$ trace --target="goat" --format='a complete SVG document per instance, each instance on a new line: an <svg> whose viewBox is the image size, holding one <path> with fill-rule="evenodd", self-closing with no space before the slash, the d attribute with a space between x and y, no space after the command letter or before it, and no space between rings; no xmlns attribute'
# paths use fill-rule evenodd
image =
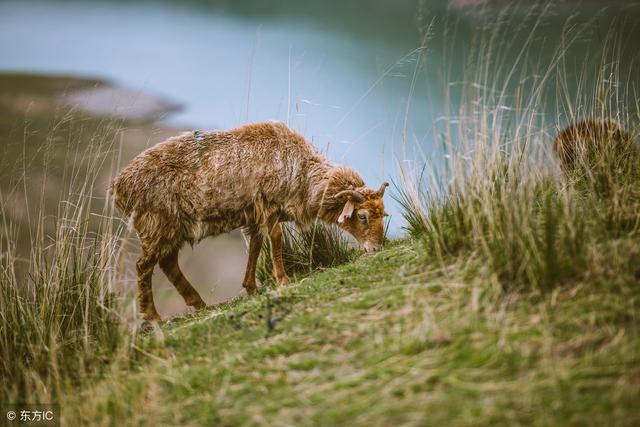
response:
<svg viewBox="0 0 640 427"><path fill-rule="evenodd" d="M194 244L206 237L218 235L241 227L249 241L248 261L242 285L249 294L257 291L255 272L264 237L269 237L275 282L281 286L289 281L283 265L281 222L292 221L305 228L317 220L337 225L351 234L369 253L381 248L384 232L384 209L383 196L388 183L384 182L378 190L368 189L360 175L350 168L333 165L300 135L281 123L265 122L246 125L227 131L193 132L173 137L146 150L133 159L111 183L111 193L118 208L130 218L141 243L141 253L136 264L138 283L138 301L141 315L145 321L160 321L152 296L152 272L157 262L189 306L199 309L205 307L205 303L183 274L178 264L178 252L185 243Z"/></svg>
<svg viewBox="0 0 640 427"><path fill-rule="evenodd" d="M606 120L587 119L572 124L561 131L556 138L554 142L555 149L564 170L568 171L588 164L593 157L602 157L607 154L612 154L616 157L621 157L634 151L633 140L629 133L616 121Z"/></svg>

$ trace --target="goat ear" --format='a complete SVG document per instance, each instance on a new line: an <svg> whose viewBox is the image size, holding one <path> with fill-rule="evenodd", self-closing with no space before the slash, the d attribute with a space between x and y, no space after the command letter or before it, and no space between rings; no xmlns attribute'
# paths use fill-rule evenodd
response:
<svg viewBox="0 0 640 427"><path fill-rule="evenodd" d="M338 223L340 224L344 223L345 219L351 217L354 211L355 207L354 203L350 200L347 200L341 213L339 217L338 218Z"/></svg>
<svg viewBox="0 0 640 427"><path fill-rule="evenodd" d="M377 192L377 194L381 199L384 195L386 187L390 186L389 185L387 181L383 182L380 188Z"/></svg>

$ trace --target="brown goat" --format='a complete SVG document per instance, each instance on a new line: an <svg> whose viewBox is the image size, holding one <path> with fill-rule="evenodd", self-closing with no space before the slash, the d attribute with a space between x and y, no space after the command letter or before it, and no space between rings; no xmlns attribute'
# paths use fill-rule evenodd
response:
<svg viewBox="0 0 640 427"><path fill-rule="evenodd" d="M185 242L193 244L208 236L215 236L241 227L249 239L248 261L243 286L249 294L256 291L255 269L265 236L269 237L275 280L280 286L288 281L282 258L282 233L280 222L293 221L302 226L308 226L318 219L331 224L336 224L353 235L368 252L379 250L383 241L384 194L387 182L377 190L370 189L356 172L348 168L332 165L301 136L280 123L267 122L247 125L227 131L196 132L183 134L151 147L136 157L111 184L111 190L117 207L129 216L141 242L142 252L137 262L140 312L146 321L160 320L153 301L151 279L154 266L157 262L189 306L204 308L205 303L181 272L178 263L178 252Z"/></svg>
<svg viewBox="0 0 640 427"><path fill-rule="evenodd" d="M633 149L633 140L627 131L617 121L607 120L586 119L572 124L561 131L553 142L562 166L566 170L570 170L587 163L589 158L594 156L601 156L608 152L618 155L623 155Z"/></svg>

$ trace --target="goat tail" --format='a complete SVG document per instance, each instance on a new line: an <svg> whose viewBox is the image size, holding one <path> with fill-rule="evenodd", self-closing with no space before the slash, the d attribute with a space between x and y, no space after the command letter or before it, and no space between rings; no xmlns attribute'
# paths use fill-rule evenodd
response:
<svg viewBox="0 0 640 427"><path fill-rule="evenodd" d="M108 191L109 196L113 201L116 207L127 216L132 218L135 205L135 199L128 190L131 187L127 182L126 178L121 175L113 180L110 185Z"/></svg>

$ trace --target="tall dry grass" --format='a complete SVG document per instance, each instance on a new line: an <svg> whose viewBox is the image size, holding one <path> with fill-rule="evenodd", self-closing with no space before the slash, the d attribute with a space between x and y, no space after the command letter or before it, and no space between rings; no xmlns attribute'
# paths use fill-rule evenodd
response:
<svg viewBox="0 0 640 427"><path fill-rule="evenodd" d="M60 132L60 128L79 126L68 116L54 120L44 144L24 150L35 154L15 163L20 165L11 184L3 187L0 227L0 375L2 379L0 402L57 402L60 395L103 372L104 368L119 358L126 359L130 353L133 335L126 319L124 299L115 292L118 287L117 258L122 227L104 197L103 185L108 172L117 166L119 124L108 120L101 121L88 139L83 132ZM52 192L59 202L51 207ZM24 145L33 143L25 136ZM22 210L14 208L19 203Z"/></svg>

